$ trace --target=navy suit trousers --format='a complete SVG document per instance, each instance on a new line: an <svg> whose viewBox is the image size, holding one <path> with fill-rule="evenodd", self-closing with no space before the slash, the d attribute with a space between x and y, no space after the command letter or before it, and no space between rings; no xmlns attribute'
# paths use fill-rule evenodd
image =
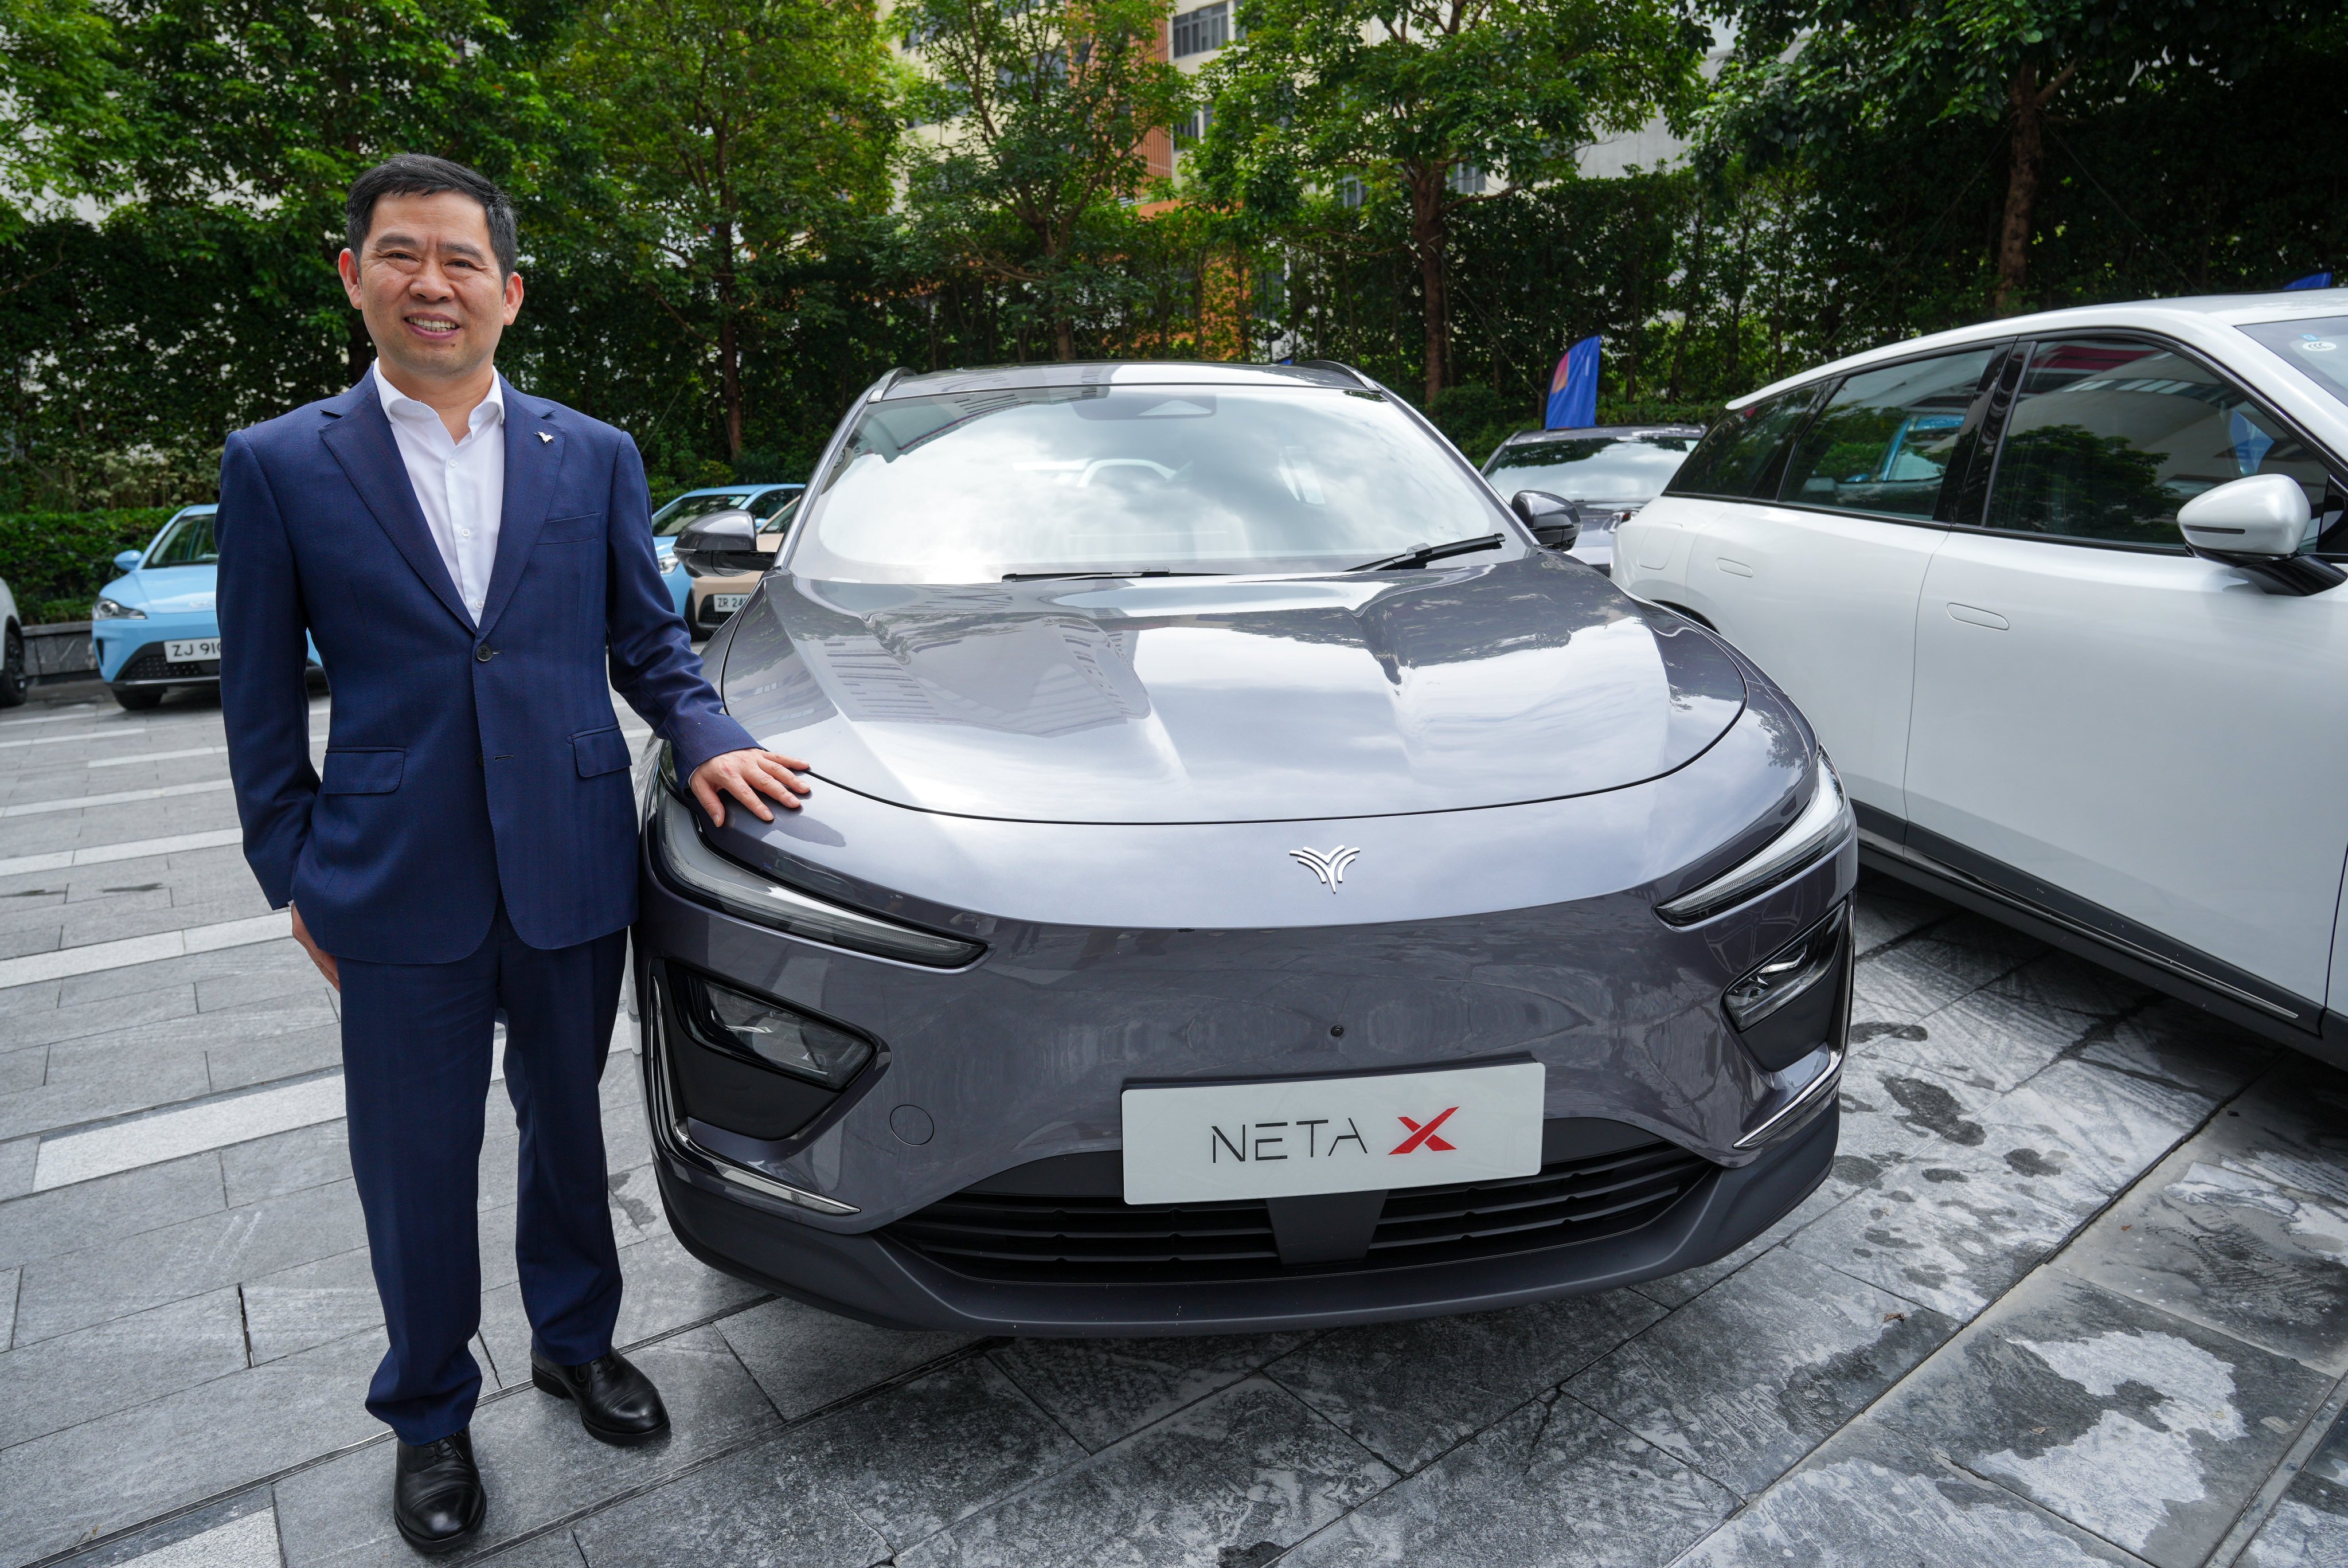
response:
<svg viewBox="0 0 2348 1568"><path fill-rule="evenodd" d="M480 1273L477 1222L479 1155L492 1068L493 1025L501 1008L509 1018L504 1078L520 1130L517 1255L521 1295L538 1348L560 1366L584 1363L608 1352L623 1290L609 1210L598 1081L614 1023L627 935L622 931L555 950L534 949L519 939L500 903L487 937L471 955L450 963L407 965L339 960L350 1152L388 1330L389 1349L370 1387L367 1408L410 1444L428 1443L469 1426L482 1377L468 1345L480 1323Z"/></svg>

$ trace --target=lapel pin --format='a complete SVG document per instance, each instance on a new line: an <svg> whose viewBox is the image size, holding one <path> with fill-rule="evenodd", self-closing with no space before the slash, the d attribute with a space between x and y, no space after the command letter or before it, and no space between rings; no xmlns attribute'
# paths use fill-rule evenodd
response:
<svg viewBox="0 0 2348 1568"><path fill-rule="evenodd" d="M554 438L547 432L541 431L536 433L542 443L551 443Z"/></svg>

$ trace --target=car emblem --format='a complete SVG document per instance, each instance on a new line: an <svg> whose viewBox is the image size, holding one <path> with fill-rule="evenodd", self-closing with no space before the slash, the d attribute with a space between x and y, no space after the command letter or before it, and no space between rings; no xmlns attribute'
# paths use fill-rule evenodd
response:
<svg viewBox="0 0 2348 1568"><path fill-rule="evenodd" d="M1363 851L1359 849L1339 846L1324 852L1308 847L1290 851L1291 857L1313 872L1334 895L1343 879L1344 872Z"/></svg>

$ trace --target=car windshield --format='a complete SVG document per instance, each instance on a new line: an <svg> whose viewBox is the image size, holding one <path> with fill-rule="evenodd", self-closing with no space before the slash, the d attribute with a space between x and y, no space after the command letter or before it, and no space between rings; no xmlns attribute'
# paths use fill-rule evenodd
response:
<svg viewBox="0 0 2348 1568"><path fill-rule="evenodd" d="M2348 315L2249 325L2240 329L2307 376L2337 400L2348 405Z"/></svg>
<svg viewBox="0 0 2348 1568"><path fill-rule="evenodd" d="M143 563L146 568L217 564L218 554L215 532L215 513L208 511L201 513L184 513L169 523Z"/></svg>
<svg viewBox="0 0 2348 1568"><path fill-rule="evenodd" d="M654 514L651 523L655 536L676 537L694 519L720 510L748 509L770 528L798 492L796 488L789 490L747 488L734 490L689 493L667 503Z"/></svg>
<svg viewBox="0 0 2348 1568"><path fill-rule="evenodd" d="M1526 490L1547 491L1575 500L1643 502L1657 496L1696 444L1694 436L1609 436L1527 442L1502 447L1487 466L1486 473L1504 496Z"/></svg>
<svg viewBox="0 0 2348 1568"><path fill-rule="evenodd" d="M1474 477L1381 393L1344 388L1247 389L1171 385L981 390L870 403L825 476L788 562L796 575L839 581L935 583L993 583L1015 574L1162 572L1255 573L1336 571L1430 544L1500 532L1498 550L1460 562L1500 559L1523 548Z"/></svg>

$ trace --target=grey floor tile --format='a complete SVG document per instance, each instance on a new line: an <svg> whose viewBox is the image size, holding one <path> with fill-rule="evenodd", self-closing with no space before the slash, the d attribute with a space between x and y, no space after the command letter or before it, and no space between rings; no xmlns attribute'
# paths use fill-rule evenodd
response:
<svg viewBox="0 0 2348 1568"><path fill-rule="evenodd" d="M383 1430L363 1408L366 1385L383 1352L383 1339L375 1335L226 1377L0 1451L0 1568L13 1568L90 1537L131 1526L196 1501L229 1491Z"/></svg>
<svg viewBox="0 0 2348 1568"><path fill-rule="evenodd" d="M2327 1439L2312 1453L2234 1568L2348 1568L2348 1414L2336 1418Z"/></svg>
<svg viewBox="0 0 2348 1568"><path fill-rule="evenodd" d="M1280 1560L1283 1568L1494 1568L1499 1564L1541 1564L1545 1568L1661 1568L1712 1528L1736 1505L1733 1495L1668 1453L1639 1439L1564 1397L1520 1408L1327 1528Z"/></svg>
<svg viewBox="0 0 2348 1568"><path fill-rule="evenodd" d="M865 1568L889 1561L888 1544L839 1498L819 1484L788 1437L739 1454L584 1520L572 1531L587 1568L669 1568L689 1563L699 1568Z"/></svg>
<svg viewBox="0 0 2348 1568"><path fill-rule="evenodd" d="M271 1362L381 1326L383 1316L367 1249L361 1247L260 1276L240 1285L252 1358L255 1366Z"/></svg>
<svg viewBox="0 0 2348 1568"><path fill-rule="evenodd" d="M1745 1497L1762 1490L1879 1396L1957 1330L1953 1321L1781 1248L1762 1258L1567 1382L1566 1392Z"/></svg>
<svg viewBox="0 0 2348 1568"><path fill-rule="evenodd" d="M2250 1114L2221 1116L2106 1213L2061 1257L2060 1267L2078 1276L2335 1375L2348 1371L2348 1201L2276 1181L2286 1173L2336 1191L2348 1172L2323 1166L2311 1140L2333 1137L2273 1095L2258 1094L2244 1101Z"/></svg>
<svg viewBox="0 0 2348 1568"><path fill-rule="evenodd" d="M15 1313L21 1271L14 1268L0 1271L0 1350L6 1350L13 1345Z"/></svg>
<svg viewBox="0 0 2348 1568"><path fill-rule="evenodd" d="M291 1130L224 1149L219 1152L229 1204L240 1207L266 1198L351 1179L346 1123L333 1121Z"/></svg>
<svg viewBox="0 0 2348 1568"><path fill-rule="evenodd" d="M264 1001L324 995L327 988L306 955L288 939L283 943L232 951L236 954L252 954L237 965L223 964L214 972L197 979L196 989L200 1011L239 1007Z"/></svg>
<svg viewBox="0 0 2348 1568"><path fill-rule="evenodd" d="M898 1553L899 1568L1091 1568L1108 1562L1138 1568L1224 1563L1259 1563L1333 1522L1393 1481L1394 1473L1277 1387L1252 1377L1193 1406L935 1537Z"/></svg>
<svg viewBox="0 0 2348 1568"><path fill-rule="evenodd" d="M656 1172L648 1161L627 1169L613 1168L609 1181L617 1233L623 1239L622 1244L672 1233L658 1189Z"/></svg>
<svg viewBox="0 0 2348 1568"><path fill-rule="evenodd" d="M255 1487L220 1501L202 1505L154 1525L116 1536L105 1545L73 1557L74 1568L280 1568L274 1512L267 1488Z"/></svg>
<svg viewBox="0 0 2348 1568"><path fill-rule="evenodd" d="M46 1047L34 1047L29 1048L13 1049L0 1055L0 1094L12 1094L39 1088L45 1083L47 1054Z"/></svg>
<svg viewBox="0 0 2348 1568"><path fill-rule="evenodd" d="M1854 1018L1917 1019L1950 1005L2019 966L2019 962L1934 942L1929 934L1910 938L1858 965L1854 995Z"/></svg>
<svg viewBox="0 0 2348 1568"><path fill-rule="evenodd" d="M2210 1115L2212 1098L2168 1082L2114 1072L2075 1060L2057 1063L1988 1108L1982 1119L1988 1135L1984 1147L1999 1152L2017 1172L2048 1175L2092 1208L2149 1170Z"/></svg>
<svg viewBox="0 0 2348 1568"><path fill-rule="evenodd" d="M204 1051L208 1078L215 1092L267 1083L341 1065L342 1056L340 1025L331 1010L321 1006L315 1010L325 1015L326 1022L321 1026L247 1041L211 1047Z"/></svg>
<svg viewBox="0 0 2348 1568"><path fill-rule="evenodd" d="M2093 1020L2041 1005L1977 992L1919 1019L1922 1038L1888 1038L1876 1042L1869 1055L1875 1062L1937 1074L1997 1093L2009 1090L2049 1066L2094 1026Z"/></svg>
<svg viewBox="0 0 2348 1568"><path fill-rule="evenodd" d="M950 1355L975 1342L969 1336L947 1333L917 1333L874 1327L785 1298L769 1301L719 1321L718 1329L783 1417L794 1419Z"/></svg>
<svg viewBox="0 0 2348 1568"><path fill-rule="evenodd" d="M2175 1082L2213 1099L2231 1098L2288 1051L2181 1003L2165 998L2089 1034L2077 1051L2081 1060L2127 1073Z"/></svg>
<svg viewBox="0 0 2348 1568"><path fill-rule="evenodd" d="M688 1254L672 1236L662 1235L621 1248L619 1255L625 1284L613 1341L620 1346L633 1346L685 1325L700 1323L765 1299L765 1291L711 1269ZM486 1293L481 1334L500 1368L526 1367L531 1331L510 1260L503 1268L503 1278ZM497 1279L489 1261L498 1254L488 1216L484 1219L482 1246L485 1282ZM513 1210L500 1212L510 1228ZM506 1254L510 1257L510 1229Z"/></svg>
<svg viewBox="0 0 2348 1568"><path fill-rule="evenodd" d="M0 1354L0 1449L247 1367L245 1342L236 1291L231 1287Z"/></svg>
<svg viewBox="0 0 2348 1568"><path fill-rule="evenodd" d="M1876 1415L1888 1430L1948 1453L1956 1464L2164 1568L2189 1568L2206 1558L2283 1455L2334 1381L2309 1368L2051 1271L2028 1281L1908 1382Z"/></svg>
<svg viewBox="0 0 2348 1568"><path fill-rule="evenodd" d="M52 1001L40 1009L9 1013L9 1037L26 1045L69 1040L134 1026L165 1025L197 1013L193 985L160 985L138 990L127 995L113 996L61 1006ZM10 998L61 990L61 984L48 987L26 987L0 992L0 1006Z"/></svg>
<svg viewBox="0 0 2348 1568"><path fill-rule="evenodd" d="M1306 1337L1299 1334L1134 1339L1018 1340L990 1352L994 1361L1089 1449L1097 1451L1172 1412L1233 1384L1297 1347Z"/></svg>
<svg viewBox="0 0 2348 1568"><path fill-rule="evenodd" d="M1863 877L1854 908L1854 931L1859 953L1868 954L1918 930L1947 919L1954 913L1952 907L1885 879Z"/></svg>
<svg viewBox="0 0 2348 1568"><path fill-rule="evenodd" d="M647 1349L634 1358L661 1388L674 1424L669 1436L635 1449L613 1449L586 1436L570 1404L530 1391L483 1403L472 1424L475 1449L493 1503L477 1545L458 1561L483 1553L777 1429L780 1422L720 1338L705 1329ZM288 1478L275 1488L287 1568L376 1563L407 1568L416 1559L396 1531L387 1508L393 1449L380 1443Z"/></svg>
<svg viewBox="0 0 2348 1568"><path fill-rule="evenodd" d="M1456 1443L1601 1357L1663 1315L1663 1308L1632 1291L1617 1291L1465 1316L1426 1319L1334 1330L1269 1367L1269 1374L1399 1471L1416 1470Z"/></svg>
<svg viewBox="0 0 2348 1568"><path fill-rule="evenodd" d="M1983 989L1990 995L2056 1008L2097 1018L2110 1018L2147 1003L2156 993L2107 969L2065 953L2054 952L2044 955L1995 980Z"/></svg>
<svg viewBox="0 0 2348 1568"><path fill-rule="evenodd" d="M1946 1161L1983 1146L1988 1135L1982 1119L1996 1097L1983 1090L1934 1075L1879 1063L1871 1057L1849 1062L1838 1089L1839 1139L1828 1185L1845 1194L1878 1190L1914 1162Z"/></svg>
<svg viewBox="0 0 2348 1568"><path fill-rule="evenodd" d="M2093 1568L2096 1564L2142 1568L2139 1560L2037 1508L2005 1489L1984 1482L1925 1451L1916 1451L1868 1420L1847 1429L1682 1558L1676 1568Z"/></svg>
<svg viewBox="0 0 2348 1568"><path fill-rule="evenodd" d="M36 1135L0 1143L0 1201L15 1198L32 1191L36 1163L39 1140Z"/></svg>
<svg viewBox="0 0 2348 1568"><path fill-rule="evenodd" d="M218 1154L207 1152L0 1202L0 1264L18 1264L101 1245L123 1237L161 1229L226 1208Z"/></svg>
<svg viewBox="0 0 2348 1568"><path fill-rule="evenodd" d="M17 1335L20 1345L351 1250L365 1243L364 1224L355 1192L339 1182L191 1220L168 1229L26 1264L20 1294Z"/></svg>
<svg viewBox="0 0 2348 1568"><path fill-rule="evenodd" d="M199 1098L210 1090L201 1053L189 1053L166 1042L127 1047L109 1059L76 1065L78 1070L69 1071L53 1057L50 1081L39 1088L0 1097L0 1139L46 1132Z"/></svg>
<svg viewBox="0 0 2348 1568"><path fill-rule="evenodd" d="M1086 1458L1086 1451L985 1357L972 1357L843 1408L794 1430L790 1446L828 1491L841 1497L893 1548L901 1551L1021 1489L1051 1477Z"/></svg>

